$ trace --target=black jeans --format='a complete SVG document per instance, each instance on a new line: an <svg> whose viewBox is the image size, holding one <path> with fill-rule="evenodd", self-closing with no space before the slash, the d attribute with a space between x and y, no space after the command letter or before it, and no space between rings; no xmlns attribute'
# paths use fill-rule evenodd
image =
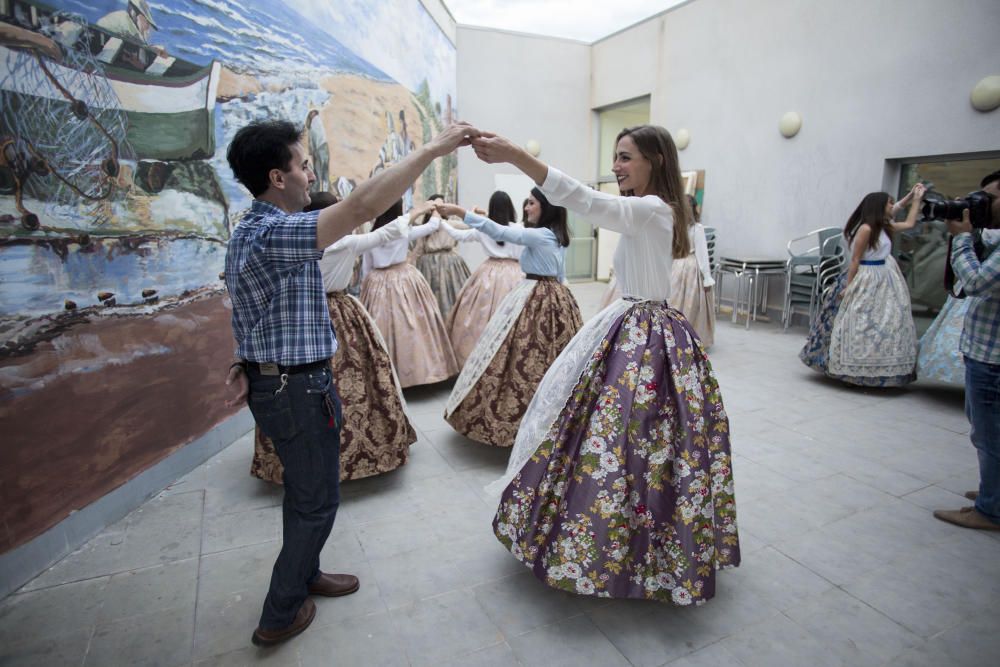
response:
<svg viewBox="0 0 1000 667"><path fill-rule="evenodd" d="M250 384L249 405L258 426L272 440L284 469L283 544L274 567L260 622L261 629L274 630L289 626L308 594L308 584L319 575L319 555L331 531L339 504L339 460L341 411L328 366L295 374L275 376L263 375L251 365L248 374Z"/></svg>

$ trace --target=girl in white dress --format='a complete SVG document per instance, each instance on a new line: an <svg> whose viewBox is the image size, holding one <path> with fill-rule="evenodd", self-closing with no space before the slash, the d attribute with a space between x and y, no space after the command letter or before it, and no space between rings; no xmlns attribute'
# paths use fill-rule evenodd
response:
<svg viewBox="0 0 1000 667"><path fill-rule="evenodd" d="M891 252L891 241L887 232L911 229L916 223L925 189L922 184L914 188L907 219L902 222L892 222L893 198L885 192L869 193L850 216L843 234L850 245L851 257L841 304L835 318L831 334L827 375L853 385L879 387L899 387L916 380L917 342L908 287Z"/></svg>
<svg viewBox="0 0 1000 667"><path fill-rule="evenodd" d="M562 590L601 597L642 598L687 605L714 597L716 569L740 564L727 415L711 365L691 326L680 312L669 305L672 256L686 256L687 233L674 235L674 225L685 231L688 226L675 145L665 128L646 125L623 130L617 138L614 168L623 197L598 192L539 161L506 139L488 134L471 142L479 157L488 162L509 162L533 179L549 199L580 214L586 222L622 233L613 264L623 296L585 324L546 373L521 423L505 477L489 487L503 492L493 526L497 538L545 584Z"/></svg>

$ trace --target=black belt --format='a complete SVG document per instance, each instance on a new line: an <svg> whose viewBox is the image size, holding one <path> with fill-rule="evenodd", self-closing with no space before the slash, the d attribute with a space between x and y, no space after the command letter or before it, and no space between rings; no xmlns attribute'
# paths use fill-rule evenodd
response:
<svg viewBox="0 0 1000 667"><path fill-rule="evenodd" d="M531 273L527 273L526 278L530 280L534 280L538 281L541 280L556 281L558 277L554 276L545 276Z"/></svg>
<svg viewBox="0 0 1000 667"><path fill-rule="evenodd" d="M329 367L329 360L326 359L304 364L288 366L270 363L248 362L248 370L253 370L262 375L268 375L272 376L285 374L290 375L302 373Z"/></svg>

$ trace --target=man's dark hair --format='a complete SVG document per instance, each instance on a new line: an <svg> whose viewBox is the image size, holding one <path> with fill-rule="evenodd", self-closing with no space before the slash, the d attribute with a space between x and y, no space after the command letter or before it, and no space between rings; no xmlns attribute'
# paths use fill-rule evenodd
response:
<svg viewBox="0 0 1000 667"><path fill-rule="evenodd" d="M980 184L980 189L983 189L991 183L996 181L1000 181L1000 169L989 174L983 178Z"/></svg>
<svg viewBox="0 0 1000 667"><path fill-rule="evenodd" d="M269 174L272 169L287 171L292 157L291 146L299 142L302 134L301 129L287 121L256 121L240 129L231 142L227 151L227 159L236 179L248 189L253 197L257 197L265 192L269 186Z"/></svg>
<svg viewBox="0 0 1000 667"><path fill-rule="evenodd" d="M310 193L310 202L303 210L303 212L309 212L321 210L335 204L339 203L340 199L337 195L327 191L316 192Z"/></svg>
<svg viewBox="0 0 1000 667"><path fill-rule="evenodd" d="M372 232L395 220L403 215L403 201L401 199L394 203L384 212L377 217L372 227Z"/></svg>

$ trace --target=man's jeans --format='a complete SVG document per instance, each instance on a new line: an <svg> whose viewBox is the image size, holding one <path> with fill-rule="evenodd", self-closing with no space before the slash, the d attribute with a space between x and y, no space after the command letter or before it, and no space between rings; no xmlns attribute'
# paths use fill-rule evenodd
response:
<svg viewBox="0 0 1000 667"><path fill-rule="evenodd" d="M995 522L1000 523L1000 364L987 364L965 357L966 373L966 412L971 425L970 439L977 450L980 469L980 481L979 494L975 505L977 510Z"/></svg>
<svg viewBox="0 0 1000 667"><path fill-rule="evenodd" d="M282 629L290 625L308 594L308 584L319 575L319 555L330 533L339 504L339 458L341 413L328 366L305 372L281 376L262 375L251 365L248 374L250 382L249 405L258 426L272 440L284 469L283 544L274 567L259 626L268 630ZM329 405L335 414L331 417Z"/></svg>

